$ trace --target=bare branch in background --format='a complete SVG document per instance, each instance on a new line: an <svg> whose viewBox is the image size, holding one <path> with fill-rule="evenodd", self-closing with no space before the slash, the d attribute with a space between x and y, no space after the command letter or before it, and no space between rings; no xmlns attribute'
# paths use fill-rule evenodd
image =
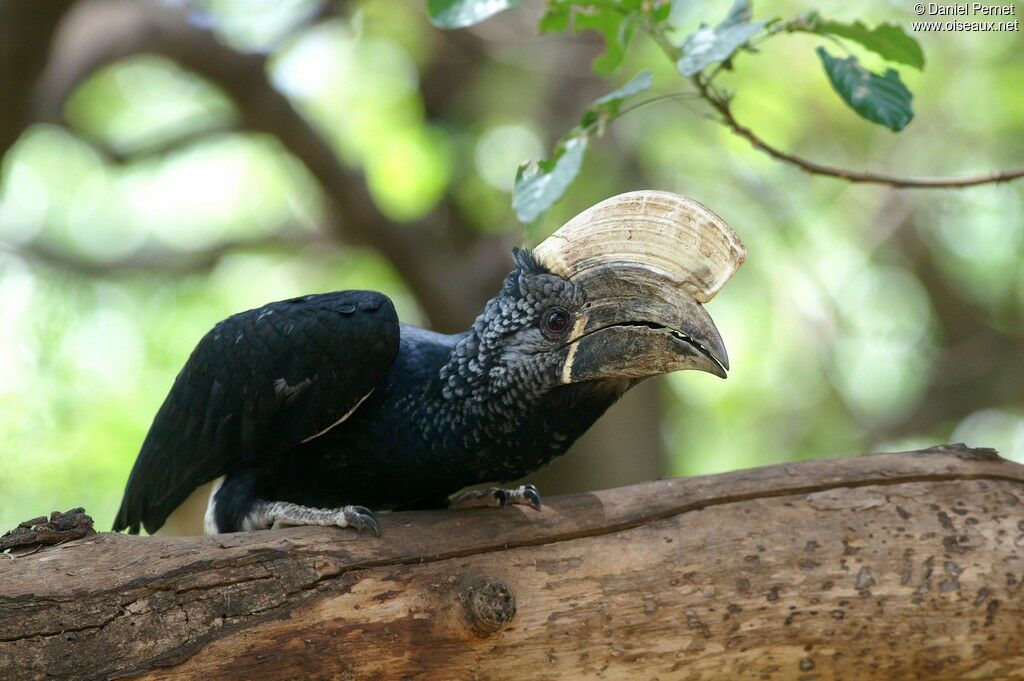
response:
<svg viewBox="0 0 1024 681"><path fill-rule="evenodd" d="M0 79L0 157L8 151L31 121L29 111L36 82L46 63L52 38L60 20L73 4L73 0L48 0L44 2L25 2L21 0L0 0L0 71L3 75Z"/></svg>
<svg viewBox="0 0 1024 681"><path fill-rule="evenodd" d="M41 117L59 123L64 102L81 82L97 70L132 54L158 54L217 84L237 106L240 129L274 136L305 165L323 189L329 208L328 227L341 238L375 248L390 260L409 285L435 327L449 331L461 328L480 310L481 300L496 289L508 266L507 251L511 237L482 235L470 226L453 201L446 201L430 215L409 224L398 223L381 214L369 194L362 174L344 165L314 127L270 84L266 70L266 55L239 52L222 43L212 32L189 21L185 13L174 7L131 0L83 0L62 25L53 58L42 78Z"/></svg>
<svg viewBox="0 0 1024 681"><path fill-rule="evenodd" d="M202 251L184 252L169 248L149 247L121 258L107 261L99 260L80 255L41 240L35 240L25 245L11 249L14 254L30 262L52 267L65 273L86 277L114 277L149 274L172 275L204 273L213 269L224 257L237 252L277 250L297 250L317 245L319 253L338 242L321 233L286 233L224 241Z"/></svg>
<svg viewBox="0 0 1024 681"><path fill-rule="evenodd" d="M153 143L127 149L116 147L105 140L76 131L76 135L89 145L109 163L117 165L126 165L163 157L185 150L189 147L194 146L220 138L239 131L237 125L228 123L207 127L199 127L174 136L165 138ZM65 127L71 127L65 122Z"/></svg>

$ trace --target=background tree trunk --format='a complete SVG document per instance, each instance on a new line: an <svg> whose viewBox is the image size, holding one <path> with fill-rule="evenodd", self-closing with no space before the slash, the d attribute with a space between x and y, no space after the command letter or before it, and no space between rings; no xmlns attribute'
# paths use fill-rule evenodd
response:
<svg viewBox="0 0 1024 681"><path fill-rule="evenodd" d="M515 510L386 514L383 540L328 528L302 528L198 538L147 538L102 534L0 562L0 665L5 679L180 678L484 679L488 678L731 679L1006 679L1024 667L1024 571L1022 567L1024 466L1002 460L992 451L949 446L924 451L782 465L701 478L669 480L591 494L554 498L541 513Z"/></svg>

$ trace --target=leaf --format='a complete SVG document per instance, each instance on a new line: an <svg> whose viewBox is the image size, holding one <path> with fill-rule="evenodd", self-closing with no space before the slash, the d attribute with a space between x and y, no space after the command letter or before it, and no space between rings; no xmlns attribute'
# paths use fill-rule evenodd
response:
<svg viewBox="0 0 1024 681"><path fill-rule="evenodd" d="M541 17L538 23L538 28L541 33L561 33L568 30L571 16L571 10L569 5L556 2L552 2L547 5L545 12Z"/></svg>
<svg viewBox="0 0 1024 681"><path fill-rule="evenodd" d="M592 30L605 36L606 52L592 62L592 69L598 74L607 75L615 71L622 62L635 31L638 15L634 13L624 14L617 9L599 8L590 8L590 11L577 11L574 16L574 27L576 31L585 30Z"/></svg>
<svg viewBox="0 0 1024 681"><path fill-rule="evenodd" d="M619 104L624 100L630 97L643 92L649 90L653 81L653 77L650 70L644 70L637 75L621 87L593 101L591 105L591 109L603 106L613 107L616 112Z"/></svg>
<svg viewBox="0 0 1024 681"><path fill-rule="evenodd" d="M924 54L919 43L898 25L883 23L871 30L859 20L850 23L825 20L817 23L814 27L814 32L822 35L829 34L856 42L887 60L923 70L925 62Z"/></svg>
<svg viewBox="0 0 1024 681"><path fill-rule="evenodd" d="M621 105L625 100L649 89L654 81L650 71L644 70L621 87L593 101L581 118L580 123L558 145L552 158L526 164L520 167L515 180L512 205L521 222L532 223L561 198L579 173L590 137L600 132L593 125L618 115Z"/></svg>
<svg viewBox="0 0 1024 681"><path fill-rule="evenodd" d="M743 23L748 23L752 18L752 4L750 0L735 0L724 20L719 24L717 28L727 28L731 26Z"/></svg>
<svg viewBox="0 0 1024 681"><path fill-rule="evenodd" d="M571 137L562 144L552 159L525 164L519 168L514 186L512 204L519 220L524 223L532 223L559 200L580 171L588 142L587 136Z"/></svg>
<svg viewBox="0 0 1024 681"><path fill-rule="evenodd" d="M913 116L911 105L912 93L903 85L896 70L887 69L884 75L880 76L864 68L855 56L840 59L833 57L820 46L817 51L832 86L845 102L862 117L896 132L902 130L911 120Z"/></svg>
<svg viewBox="0 0 1024 681"><path fill-rule="evenodd" d="M677 63L677 68L682 75L689 77L699 73L712 64L725 61L732 57L734 53L744 45L766 25L765 21L750 23L752 9L750 0L735 0L725 18L716 26L712 28L704 24L695 32L686 37L682 46L683 56Z"/></svg>
<svg viewBox="0 0 1024 681"><path fill-rule="evenodd" d="M677 68L682 75L689 77L699 73L712 64L728 60L740 48L762 29L766 22L762 21L753 23L742 23L725 26L720 25L713 29L707 26L703 26L685 39L682 47L684 55L677 63Z"/></svg>
<svg viewBox="0 0 1024 681"><path fill-rule="evenodd" d="M519 0L427 0L427 8L431 23L441 28L452 29L467 27L481 22L500 12L519 5Z"/></svg>

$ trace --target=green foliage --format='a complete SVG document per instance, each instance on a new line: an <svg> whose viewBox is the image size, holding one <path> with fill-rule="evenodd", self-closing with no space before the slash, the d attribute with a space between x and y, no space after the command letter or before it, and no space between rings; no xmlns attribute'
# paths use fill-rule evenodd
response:
<svg viewBox="0 0 1024 681"><path fill-rule="evenodd" d="M541 33L592 30L604 36L605 50L591 65L596 73L606 75L620 67L637 31L646 32L674 63L679 75L693 81L711 104L728 107L731 96L719 95L712 83L722 69L731 69L733 59L741 51L756 53L755 44L784 33L807 32L836 41L849 40L888 61L922 69L925 59L920 45L900 27L886 22L870 29L860 20L845 22L823 19L817 11L807 12L785 22L779 17L754 21L751 0L735 0L724 18L714 26L703 23L678 45L668 36L671 2L632 0L549 0L537 26ZM898 133L912 120L911 94L894 69L888 68L881 76L866 69L854 54L844 59L832 58L822 47L817 48L829 80L841 99L863 118ZM514 187L513 207L520 220L531 224L562 196L577 175L593 127L585 116L580 125L560 140L549 158L519 167ZM431 13L436 19L435 5L455 5L493 8L490 2L436 3L430 0ZM621 112L608 110L589 113L603 125ZM477 10L478 20L495 13Z"/></svg>
<svg viewBox="0 0 1024 681"><path fill-rule="evenodd" d="M864 68L855 56L839 59L831 56L822 46L816 49L829 79L836 91L851 108L866 119L884 126L895 132L902 130L912 120L911 94L903 84L895 70L888 69L880 76Z"/></svg>
<svg viewBox="0 0 1024 681"><path fill-rule="evenodd" d="M518 169L513 192L513 207L519 219L525 223L532 223L537 220L556 202L560 199L579 173L591 135L600 135L606 122L621 114L621 105L627 99L650 89L653 79L651 72L644 70L623 86L595 100L584 113L578 126L559 142L551 158L525 164Z"/></svg>
<svg viewBox="0 0 1024 681"><path fill-rule="evenodd" d="M528 163L520 167L516 175L512 205L519 219L525 223L531 223L538 219L547 209L562 197L565 191L579 173L588 143L588 137L584 135L576 135L568 138L557 146L551 158Z"/></svg>
<svg viewBox="0 0 1024 681"><path fill-rule="evenodd" d="M815 11L806 17L810 31L822 35L829 35L855 42L886 60L914 67L919 70L924 69L925 58L919 43L905 32L901 26L883 23L870 30L862 21L842 22L830 20L821 20Z"/></svg>
<svg viewBox="0 0 1024 681"><path fill-rule="evenodd" d="M682 46L683 56L677 62L677 68L683 76L690 77L702 72L711 65L729 60L737 51L749 43L751 39L763 29L768 21L750 22L752 12L749 0L736 0L725 19L713 28L702 24L700 28L685 39Z"/></svg>
<svg viewBox="0 0 1024 681"><path fill-rule="evenodd" d="M431 22L438 27L447 29L464 28L481 22L500 12L518 5L519 0L428 0L427 7Z"/></svg>

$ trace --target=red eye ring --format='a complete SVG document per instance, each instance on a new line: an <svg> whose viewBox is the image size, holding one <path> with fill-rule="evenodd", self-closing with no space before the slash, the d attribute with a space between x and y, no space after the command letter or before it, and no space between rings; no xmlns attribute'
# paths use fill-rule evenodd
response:
<svg viewBox="0 0 1024 681"><path fill-rule="evenodd" d="M541 325L544 332L548 335L555 338L563 336L567 333L570 327L571 315L565 309L558 307L552 307L545 311L541 317Z"/></svg>

